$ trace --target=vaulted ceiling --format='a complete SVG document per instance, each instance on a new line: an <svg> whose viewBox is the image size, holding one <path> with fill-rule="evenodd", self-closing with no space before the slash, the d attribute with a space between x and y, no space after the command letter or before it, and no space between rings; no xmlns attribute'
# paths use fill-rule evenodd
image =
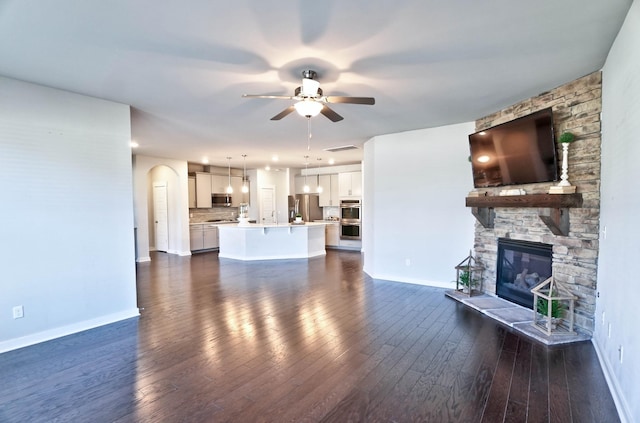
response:
<svg viewBox="0 0 640 423"><path fill-rule="evenodd" d="M207 157L212 164L226 166L229 155L233 166L242 167L242 154L247 154L247 167L301 167L309 154L311 163L326 163L331 156L339 164L360 161L363 143L373 136L470 121L601 68L633 0L541 0L533 1L493 0L354 0L350 1L218 0L162 1L140 0L3 0L0 4L0 75L132 105L132 138L140 145L135 153L198 162ZM307 119L294 113L276 122L269 119L292 104L289 100L245 99L242 94L292 95L301 82L301 71L315 69L325 95L375 96L376 105L335 104L330 107L345 118L335 123L321 115L311 119L312 143L307 151ZM358 149L330 154L323 149L354 144ZM277 163L270 162L274 154L280 158Z"/></svg>

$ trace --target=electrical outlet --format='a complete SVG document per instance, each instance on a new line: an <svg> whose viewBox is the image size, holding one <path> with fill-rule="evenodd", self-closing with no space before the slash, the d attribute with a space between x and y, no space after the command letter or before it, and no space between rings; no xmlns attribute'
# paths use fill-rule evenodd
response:
<svg viewBox="0 0 640 423"><path fill-rule="evenodd" d="M13 317L14 319L23 318L24 316L24 309L22 305L17 306L13 307Z"/></svg>

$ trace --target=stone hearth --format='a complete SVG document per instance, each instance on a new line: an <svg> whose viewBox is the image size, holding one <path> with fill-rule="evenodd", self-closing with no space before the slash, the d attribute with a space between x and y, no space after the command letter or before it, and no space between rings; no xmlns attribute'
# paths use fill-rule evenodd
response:
<svg viewBox="0 0 640 423"><path fill-rule="evenodd" d="M601 72L596 72L478 120L475 125L477 131L523 116L547 107L552 107L554 118L554 129L556 137L568 130L576 135L576 140L569 147L569 179L583 198L582 207L568 208L570 224L567 236L553 234L540 218L541 209L536 207L494 207L493 227L486 228L477 221L475 228L474 253L478 263L485 269L482 276L484 291L490 296L496 296L497 240L501 238L534 242L552 245L552 269L554 278L576 296L575 328L580 333L591 337L594 327L595 303L597 291L597 265L599 242L600 172L601 131L600 124L601 98ZM508 187L524 189L527 194L545 194L553 183L512 186ZM489 196L497 196L503 187L483 189ZM560 147L557 156L561 157Z"/></svg>
<svg viewBox="0 0 640 423"><path fill-rule="evenodd" d="M458 291L453 290L445 292L445 295L469 307L474 309L525 336L529 338L550 346L585 341L590 339L590 335L582 334L556 334L549 336L538 329L532 326L533 316L533 311L529 309L502 299L485 294L471 297Z"/></svg>

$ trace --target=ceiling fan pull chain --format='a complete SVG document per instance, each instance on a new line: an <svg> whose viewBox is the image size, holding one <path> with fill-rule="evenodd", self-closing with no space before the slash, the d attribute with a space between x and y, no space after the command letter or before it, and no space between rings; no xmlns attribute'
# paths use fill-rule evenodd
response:
<svg viewBox="0 0 640 423"><path fill-rule="evenodd" d="M308 129L307 127L308 139L308 144L307 149L309 153L310 150L311 132L310 129L310 121L311 121L310 117L307 117Z"/></svg>

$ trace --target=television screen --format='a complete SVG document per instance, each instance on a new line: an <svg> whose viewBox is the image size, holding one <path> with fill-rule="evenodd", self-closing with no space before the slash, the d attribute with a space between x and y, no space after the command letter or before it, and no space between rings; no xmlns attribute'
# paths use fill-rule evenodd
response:
<svg viewBox="0 0 640 423"><path fill-rule="evenodd" d="M558 167L555 141L553 127L553 117L551 108L547 108L526 116L493 127L470 135L469 138L474 185L476 188L558 181Z"/></svg>

